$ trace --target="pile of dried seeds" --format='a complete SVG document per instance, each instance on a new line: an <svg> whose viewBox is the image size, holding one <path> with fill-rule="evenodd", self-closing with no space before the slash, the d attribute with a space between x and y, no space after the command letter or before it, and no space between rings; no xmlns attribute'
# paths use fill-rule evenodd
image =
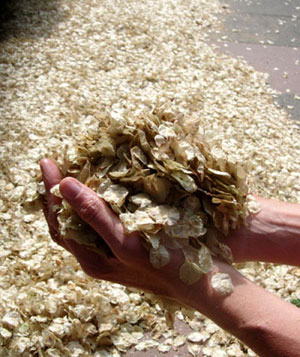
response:
<svg viewBox="0 0 300 357"><path fill-rule="evenodd" d="M251 351L199 314L188 323L197 334L185 339L167 328L164 312L152 297L117 285L93 280L84 275L74 258L51 241L37 201L37 182L40 177L39 160L49 154L58 159L67 144L71 148L75 138L83 131L97 127L102 112L123 109L148 111L159 102L167 103L170 111L181 112L194 119L200 120L215 156L244 164L249 175L251 192L287 201L300 202L300 149L299 130L272 101L266 75L257 72L243 61L219 54L205 42L205 31L216 22L215 12L221 11L220 3L209 0L128 1L106 0L101 2L90 0L84 1L56 0L49 2L30 0L17 4L6 30L1 34L0 73L1 116L0 229L1 234L0 257L0 287L1 341L0 354L10 356L30 356L34 355L55 356L118 356L132 346L140 350L157 346L157 339L161 336L161 353L187 346L192 356L201 350L205 356L235 356L254 355ZM299 269L251 263L239 268L246 276L284 299L299 298Z"/></svg>
<svg viewBox="0 0 300 357"><path fill-rule="evenodd" d="M122 112L108 114L99 120L99 128L77 140L77 156L72 152L63 159L64 165L61 169L63 176L73 176L92 189L109 204L112 209L117 213L128 232L140 231L149 252L150 261L155 268L159 269L169 262L169 249L182 249L185 259L179 273L181 280L188 284L193 284L204 274L210 272L213 266L212 255L216 255L232 264L230 248L218 241L215 229L221 234L229 234L230 230L238 228L245 221L250 209L247 198L246 174L241 166L220 158L215 158L209 150L209 145L199 133L199 121L192 122L184 116L164 111L160 109L155 109L148 113L135 114ZM65 239L75 239L79 244L83 244L96 251L102 252L101 238L87 226L63 199L61 207L57 207L61 236ZM51 191L60 196L58 185ZM213 286L218 289L217 279Z"/></svg>

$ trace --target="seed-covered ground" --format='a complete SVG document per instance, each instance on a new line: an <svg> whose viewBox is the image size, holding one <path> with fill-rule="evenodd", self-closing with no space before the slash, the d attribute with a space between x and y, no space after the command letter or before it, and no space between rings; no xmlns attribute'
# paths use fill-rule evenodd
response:
<svg viewBox="0 0 300 357"><path fill-rule="evenodd" d="M170 355L183 345L190 354L196 356L202 351L204 356L240 356L255 355L249 349L198 313L189 323L194 332L184 336L177 331L168 330L163 310L152 296L114 284L91 279L84 274L73 257L51 241L37 198L37 183L40 179L39 160L44 157L60 158L67 147L72 148L73 139L94 125L104 112L118 111L121 107L133 110L151 110L155 106L165 104L170 110L197 118L206 135L214 145L214 153L243 164L249 175L249 186L251 192L300 204L300 142L299 127L287 117L286 113L272 103L273 90L267 85L267 76L256 71L245 62L217 52L207 41L206 31L217 26L217 12L222 17L222 6L218 1L204 0L127 0L80 1L62 0L46 1L30 0L22 3L11 2L2 15L2 27L0 35L0 118L1 141L0 206L1 233L0 250L0 356L118 356L124 352L131 355L155 346L157 355ZM299 268L258 263L250 263L239 267L249 278L284 299L300 298ZM178 320L184 318L179 312Z"/></svg>

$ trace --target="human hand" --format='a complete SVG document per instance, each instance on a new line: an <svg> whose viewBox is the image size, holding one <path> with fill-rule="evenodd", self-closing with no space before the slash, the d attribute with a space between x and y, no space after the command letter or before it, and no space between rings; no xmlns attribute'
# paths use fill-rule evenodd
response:
<svg viewBox="0 0 300 357"><path fill-rule="evenodd" d="M41 166L46 192L44 211L49 227L50 233L54 241L65 248L75 256L85 272L95 278L117 282L124 285L133 286L172 298L182 299L178 294L178 283L181 287L181 291L183 296L188 287L179 280L179 268L184 260L182 252L178 250L169 251L171 259L168 265L158 270L154 268L149 261L149 254L143 245L138 232L127 234L118 217L96 193L78 181L70 177L63 179L57 166L53 161L46 159L41 161ZM61 203L61 199L50 192L51 188L59 182L61 194L77 213L99 236L106 248L107 254L99 254L78 243L72 239L64 239L60 236L57 217L54 207ZM234 261L242 261L246 259L246 254L253 232L247 227L242 227L226 238L225 243L232 249ZM203 280L207 280L204 275ZM215 262L220 265L219 261Z"/></svg>
<svg viewBox="0 0 300 357"><path fill-rule="evenodd" d="M125 285L139 288L188 304L188 287L179 278L179 268L184 260L181 250L170 250L170 262L164 267L158 270L153 267L149 260L149 253L143 245L138 232L127 234L118 217L96 193L72 177L62 179L59 169L53 161L45 159L40 162L46 191L44 206L44 211L52 239L74 255L85 272L92 277L119 283ZM63 239L59 234L57 214L53 208L61 203L61 199L51 193L51 188L60 182L61 194L83 220L92 227L107 244L109 253L105 255L93 251L71 239Z"/></svg>
<svg viewBox="0 0 300 357"><path fill-rule="evenodd" d="M41 165L46 191L44 210L52 238L59 244L71 252L77 259L86 273L95 278L107 280L153 292L196 309L214 321L220 326L233 334L250 347L261 356L298 356L299 347L299 340L296 326L299 326L299 312L296 307L282 300L252 283L231 266L218 260L214 260L214 269L191 286L187 286L179 278L179 268L183 262L183 254L178 250L170 250L170 263L158 270L153 268L149 260L148 253L142 244L138 232L127 234L119 219L99 197L90 189L76 180L71 178L62 179L58 167L51 161L46 159L41 161ZM57 216L53 208L61 202L59 198L51 194L50 189L59 182L62 195L82 219L88 223L102 238L109 248L109 253L105 255L96 253L70 239L63 239L59 234ZM235 236L228 237L227 241L234 253L233 257L239 259L247 257L240 248L240 241L248 244L253 253L258 244L264 245L264 235L268 230L266 222L272 222L271 227L276 223L274 212L270 216L264 208L257 222L255 217L250 217L250 226L235 232ZM210 282L211 277L216 271L230 275L234 288L233 292L228 295L222 295L212 289ZM295 229L296 223L291 231L295 238L299 237L299 230ZM263 233L255 231L257 227L265 227ZM287 217L293 217L287 208ZM299 222L296 214L293 222ZM255 237L259 239L255 243Z"/></svg>
<svg viewBox="0 0 300 357"><path fill-rule="evenodd" d="M125 284L135 286L139 280L136 275L136 271L150 274L150 278L159 272L149 264L148 252L142 245L138 232L126 234L123 226L118 218L100 198L91 190L74 179L70 178L62 179L58 167L50 160L41 160L41 165L46 191L45 207L44 211L53 240L74 254L85 271L93 277L115 281ZM256 197L261 207L261 211L257 214L248 216L247 225L234 231L227 237L220 237L231 249L234 262L260 261L296 265L300 265L298 252L300 248L299 220L300 214L300 206L268 199ZM56 205L60 204L61 199L51 194L49 189L61 182L62 193L81 218L85 221L103 238L102 242L107 246L109 254L103 257L72 240L62 239L59 234L57 216L53 209ZM183 259L181 252L173 250L171 255L176 260L175 267L170 268L171 264L167 264L174 276ZM77 183L81 190L80 195L73 201L75 194L71 192L69 199L67 195L69 188ZM124 272L124 265L125 261L127 269L132 268L130 274ZM107 276L103 273L109 271L112 275ZM148 290L142 282L141 287ZM121 270L117 275L117 269Z"/></svg>

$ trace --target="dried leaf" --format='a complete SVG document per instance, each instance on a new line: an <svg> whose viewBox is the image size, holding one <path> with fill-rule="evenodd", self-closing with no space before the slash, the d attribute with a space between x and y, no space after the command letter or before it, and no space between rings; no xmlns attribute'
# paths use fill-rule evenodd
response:
<svg viewBox="0 0 300 357"><path fill-rule="evenodd" d="M50 193L60 198L64 198L63 197L60 192L59 185L60 184L58 184L54 186L50 189Z"/></svg>
<svg viewBox="0 0 300 357"><path fill-rule="evenodd" d="M142 209L148 206L152 203L152 201L149 196L145 193L141 193L134 195L130 197L130 201L132 202L140 208Z"/></svg>
<svg viewBox="0 0 300 357"><path fill-rule="evenodd" d="M195 263L187 260L181 265L180 269L179 274L181 280L185 283L189 285L191 285L197 282L203 275L203 273L199 266Z"/></svg>
<svg viewBox="0 0 300 357"><path fill-rule="evenodd" d="M171 226L175 225L178 220L179 220L180 216L178 209L175 207L170 206L166 205L158 205L160 206L148 207L145 210L150 217L158 224L166 226Z"/></svg>
<svg viewBox="0 0 300 357"><path fill-rule="evenodd" d="M153 175L146 176L143 182L144 186L144 190L156 201L159 203L164 203L169 193L171 185L170 182L166 179L153 174Z"/></svg>
<svg viewBox="0 0 300 357"><path fill-rule="evenodd" d="M178 171L176 172L172 172L171 175L187 192L192 193L196 191L197 191L197 187L193 178L190 176L182 172Z"/></svg>
<svg viewBox="0 0 300 357"><path fill-rule="evenodd" d="M159 245L158 249L151 248L150 251L150 261L153 267L157 269L159 269L166 265L169 261L170 259L168 250L162 245Z"/></svg>
<svg viewBox="0 0 300 357"><path fill-rule="evenodd" d="M107 187L102 195L102 198L106 201L113 205L116 205L117 207L121 207L124 203L127 196L129 192L124 186L118 185L112 185L108 187Z"/></svg>
<svg viewBox="0 0 300 357"><path fill-rule="evenodd" d="M233 286L232 281L229 275L224 273L216 273L212 275L211 281L211 285L212 287L218 294L223 295L230 295L233 291Z"/></svg>
<svg viewBox="0 0 300 357"><path fill-rule="evenodd" d="M199 265L202 271L207 274L208 273L212 270L213 266L213 263L211 255L209 250L206 246L202 244L198 251L198 257Z"/></svg>

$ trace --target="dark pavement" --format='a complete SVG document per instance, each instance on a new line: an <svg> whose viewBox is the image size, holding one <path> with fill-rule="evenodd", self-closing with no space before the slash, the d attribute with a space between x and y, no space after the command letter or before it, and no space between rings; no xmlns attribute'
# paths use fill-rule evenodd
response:
<svg viewBox="0 0 300 357"><path fill-rule="evenodd" d="M300 0L224 0L227 5L228 14L221 17L222 24L220 30L216 33L211 33L212 42L216 43L221 51L236 57L241 56L251 65L257 70L268 73L270 86L282 93L273 99L281 106L284 106L293 118L300 121Z"/></svg>

